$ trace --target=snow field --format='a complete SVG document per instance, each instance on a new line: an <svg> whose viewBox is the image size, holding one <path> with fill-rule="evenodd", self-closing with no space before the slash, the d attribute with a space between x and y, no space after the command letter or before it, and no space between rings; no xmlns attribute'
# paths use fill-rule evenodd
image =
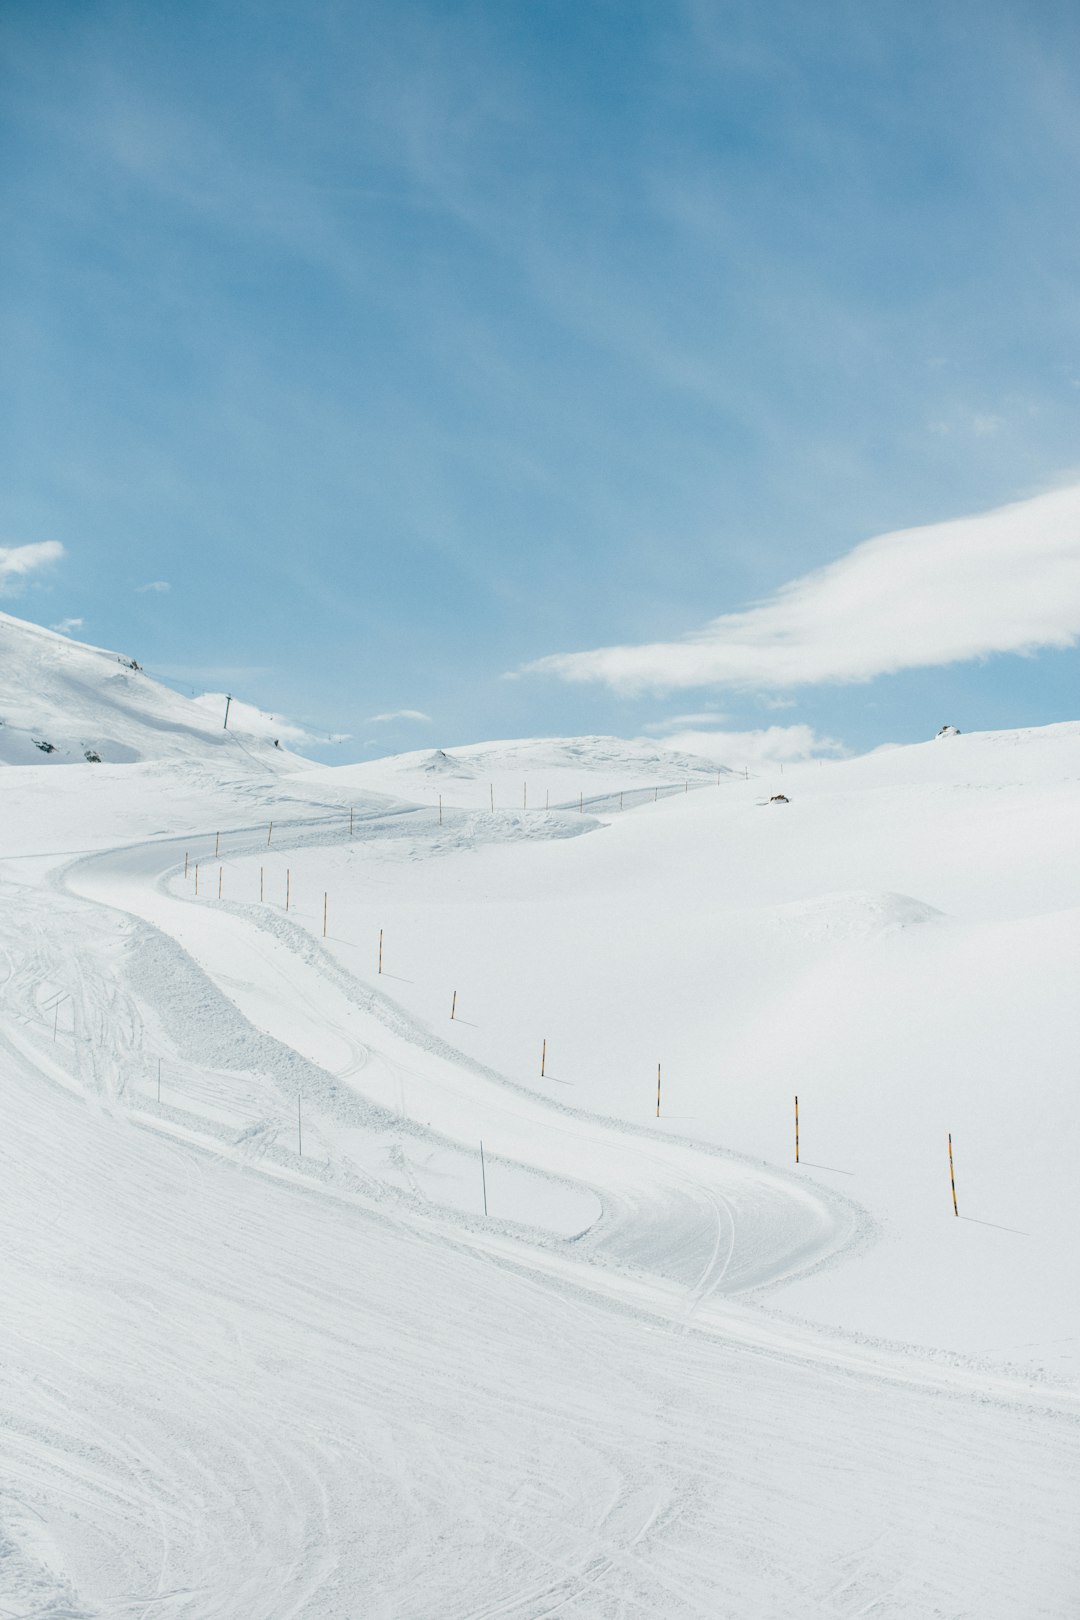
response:
<svg viewBox="0 0 1080 1620"><path fill-rule="evenodd" d="M1074 1270L1073 976L1080 883L1075 844L1078 728L1051 728L784 772L790 806L763 806L769 785L734 779L648 802L649 773L631 748L621 770L640 796L619 814L620 762L608 749L591 775L565 744L490 745L471 784L577 771L591 814L444 803L443 826L400 760L358 783L234 762L13 772L0 881L2 1013L0 1323L0 1606L15 1615L425 1619L848 1616L1066 1617L1080 1592ZM962 1220L952 1217L943 1142L953 1130ZM184 850L212 871L210 895L182 878ZM791 1162L791 1096L801 1095L803 1165ZM482 1218L477 1143L489 1156L490 1219ZM664 1117L654 1119L656 1060L664 1062ZM296 908L283 914L279 879L289 866ZM278 897L258 905L260 864Z"/></svg>

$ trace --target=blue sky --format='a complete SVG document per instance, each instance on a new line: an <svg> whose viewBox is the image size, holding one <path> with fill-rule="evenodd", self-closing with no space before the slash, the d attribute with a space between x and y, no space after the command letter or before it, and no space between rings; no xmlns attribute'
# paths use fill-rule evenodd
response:
<svg viewBox="0 0 1080 1620"><path fill-rule="evenodd" d="M1019 657L993 622L974 656L913 668L795 671L789 685L726 680L628 689L554 665L503 678L554 655L677 643L888 533L942 522L1080 482L1080 95L1080 13L1070 5L605 3L105 5L4 6L0 145L4 251L0 264L0 549L60 544L64 555L9 576L5 609L136 655L148 668L352 734L336 758L496 736L607 731L630 735L803 726L854 748L929 735L946 719L971 730L1076 717L1080 603L1066 602L1055 644ZM909 622L921 596L966 598L965 569L980 574L978 549L941 574L932 551L897 576ZM1013 525L1022 568L1027 521Z"/></svg>

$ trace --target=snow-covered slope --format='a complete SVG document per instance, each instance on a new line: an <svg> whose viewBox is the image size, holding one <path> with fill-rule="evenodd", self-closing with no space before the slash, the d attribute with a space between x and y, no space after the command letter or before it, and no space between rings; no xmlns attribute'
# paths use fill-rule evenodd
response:
<svg viewBox="0 0 1080 1620"><path fill-rule="evenodd" d="M128 763L140 760L185 757L202 760L217 754L236 756L243 748L253 748L266 762L280 766L281 725L245 705L231 705L228 730L224 727L225 696L187 699L150 678L133 658L84 644L39 626L0 613L0 764L25 765L88 763Z"/></svg>
<svg viewBox="0 0 1080 1620"><path fill-rule="evenodd" d="M851 760L786 768L780 788L609 739L538 740L287 774L219 746L141 765L7 772L0 878L0 1143L0 1366L0 1609L26 1616L162 1615L172 1620L484 1620L880 1617L1066 1620L1080 1595L1078 1311L1071 1236L1080 1221L1073 1073L1080 1032L1073 968L1080 945L1080 725L936 740ZM954 1140L960 1217L953 1214L945 1150ZM801 1163L794 1164L794 1093L800 1098Z"/></svg>
<svg viewBox="0 0 1080 1620"><path fill-rule="evenodd" d="M416 751L332 770L330 774L340 789L387 792L431 805L441 797L448 803L477 808L536 809L584 804L600 808L623 793L625 807L719 781L733 773L707 760L645 741L603 737L521 739L442 749Z"/></svg>

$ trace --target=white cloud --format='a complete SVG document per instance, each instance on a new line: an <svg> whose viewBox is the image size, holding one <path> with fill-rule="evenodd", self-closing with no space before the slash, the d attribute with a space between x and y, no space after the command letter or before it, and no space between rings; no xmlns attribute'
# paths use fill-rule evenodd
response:
<svg viewBox="0 0 1080 1620"><path fill-rule="evenodd" d="M421 711L413 709L403 709L395 711L389 711L369 717L365 723L370 724L381 724L404 720L427 724L433 724L432 717Z"/></svg>
<svg viewBox="0 0 1080 1620"><path fill-rule="evenodd" d="M0 547L0 595L12 595L17 594L26 576L59 560L65 553L62 545L55 541L44 541L13 547Z"/></svg>
<svg viewBox="0 0 1080 1620"><path fill-rule="evenodd" d="M770 598L743 611L724 615L681 640L549 656L525 667L573 682L598 681L624 693L706 687L785 691L805 684L858 682L905 669L938 666L1004 652L1019 653L1074 646L1080 636L1080 486L1072 486L980 515L883 535L860 544L840 560L789 583Z"/></svg>
<svg viewBox="0 0 1080 1620"><path fill-rule="evenodd" d="M691 728L698 726L709 727L719 726L727 717L718 711L710 710L704 712L672 716L660 721L646 724L645 731L650 734L665 734L673 730Z"/></svg>
<svg viewBox="0 0 1080 1620"><path fill-rule="evenodd" d="M67 617L50 626L52 630L64 635L69 635L75 630L83 627L84 621L81 617Z"/></svg>
<svg viewBox="0 0 1080 1620"><path fill-rule="evenodd" d="M834 739L819 736L809 725L797 724L785 727L776 726L741 732L731 731L687 729L668 734L659 739L667 747L713 760L719 764L734 766L800 761L827 755L838 755L844 752L843 746Z"/></svg>
<svg viewBox="0 0 1080 1620"><path fill-rule="evenodd" d="M171 586L169 582L158 580L147 583L135 588L137 594L150 592L159 593L165 593L171 591Z"/></svg>

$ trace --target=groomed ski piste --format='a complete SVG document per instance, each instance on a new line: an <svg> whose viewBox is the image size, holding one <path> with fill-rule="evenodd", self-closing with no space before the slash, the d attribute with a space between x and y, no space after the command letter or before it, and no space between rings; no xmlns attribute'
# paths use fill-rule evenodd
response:
<svg viewBox="0 0 1080 1620"><path fill-rule="evenodd" d="M1080 1328L1077 1303L1080 872L1080 724L933 739L856 758L742 773L644 744L593 738L492 743L329 769L273 746L274 724L240 710L237 730L109 654L0 617L1 842L0 1616L167 1620L489 1620L837 1617L1059 1620L1080 1613Z"/></svg>

